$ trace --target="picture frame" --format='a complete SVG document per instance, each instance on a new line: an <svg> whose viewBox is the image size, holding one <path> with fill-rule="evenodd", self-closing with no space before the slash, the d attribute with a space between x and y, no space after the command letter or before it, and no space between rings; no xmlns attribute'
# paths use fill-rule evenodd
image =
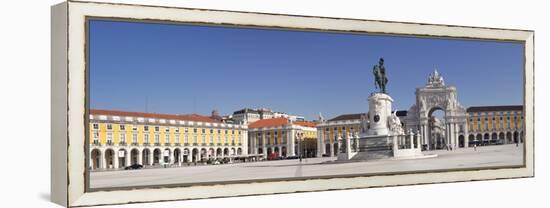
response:
<svg viewBox="0 0 550 208"><path fill-rule="evenodd" d="M194 199L315 191L319 191L436 183L530 177L534 175L534 31L400 22L273 14L186 8L175 7L80 1L67 1L52 7L52 88L51 183L52 201L64 206L71 207ZM87 170L88 164L86 153L87 124L89 96L87 63L87 22L89 18L121 19L140 22L158 22L178 24L201 24L234 27L265 28L277 28L294 30L345 33L364 33L395 36L413 36L418 37L507 41L523 42L524 46L524 136L525 140L524 153L524 167L458 171L448 171L349 177L319 178L295 180L280 180L252 183L243 183L196 185L159 188L126 189L88 192Z"/></svg>

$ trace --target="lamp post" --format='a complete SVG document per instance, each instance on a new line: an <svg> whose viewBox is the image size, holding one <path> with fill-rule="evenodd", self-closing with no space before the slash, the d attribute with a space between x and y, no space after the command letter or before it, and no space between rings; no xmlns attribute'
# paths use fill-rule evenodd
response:
<svg viewBox="0 0 550 208"><path fill-rule="evenodd" d="M298 140L298 152L299 160L301 163L302 159L302 144L303 132L299 131L296 132L296 137Z"/></svg>

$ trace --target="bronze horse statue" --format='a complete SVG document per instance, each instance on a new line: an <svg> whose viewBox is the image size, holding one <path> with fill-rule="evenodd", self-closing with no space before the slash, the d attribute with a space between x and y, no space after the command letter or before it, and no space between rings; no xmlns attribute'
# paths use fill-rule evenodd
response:
<svg viewBox="0 0 550 208"><path fill-rule="evenodd" d="M379 64L374 66L373 68L374 80L375 88L380 89L381 94L382 93L386 93L386 86L388 82L388 80L385 73L384 60L385 59L381 58L380 57Z"/></svg>

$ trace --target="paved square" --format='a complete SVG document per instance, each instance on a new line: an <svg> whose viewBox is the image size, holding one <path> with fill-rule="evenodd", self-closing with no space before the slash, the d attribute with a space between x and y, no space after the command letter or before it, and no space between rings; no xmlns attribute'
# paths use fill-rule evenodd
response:
<svg viewBox="0 0 550 208"><path fill-rule="evenodd" d="M440 170L462 168L484 168L502 166L518 166L523 164L523 146L507 145L490 146L478 147L476 152L473 148L460 149L453 151L442 150L423 152L427 154L437 154L438 157L425 159L395 160L390 159L356 162L339 163L331 162L336 158L314 158L304 159L301 163L297 160L286 160L231 164L225 165L213 165L135 170L127 170L96 172L91 173L90 188L104 188L137 186L178 184L208 182L238 181L245 180L286 178L323 176L355 174L365 174L412 171Z"/></svg>

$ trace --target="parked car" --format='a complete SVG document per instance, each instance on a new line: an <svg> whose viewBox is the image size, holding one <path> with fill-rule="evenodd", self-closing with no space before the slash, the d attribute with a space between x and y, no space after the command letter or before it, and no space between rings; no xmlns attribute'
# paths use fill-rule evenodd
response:
<svg viewBox="0 0 550 208"><path fill-rule="evenodd" d="M142 169L143 167L142 165L138 164L134 164L129 166L128 166L123 169L127 170L131 170Z"/></svg>
<svg viewBox="0 0 550 208"><path fill-rule="evenodd" d="M300 157L296 156L290 156L286 157L286 159L297 159Z"/></svg>

